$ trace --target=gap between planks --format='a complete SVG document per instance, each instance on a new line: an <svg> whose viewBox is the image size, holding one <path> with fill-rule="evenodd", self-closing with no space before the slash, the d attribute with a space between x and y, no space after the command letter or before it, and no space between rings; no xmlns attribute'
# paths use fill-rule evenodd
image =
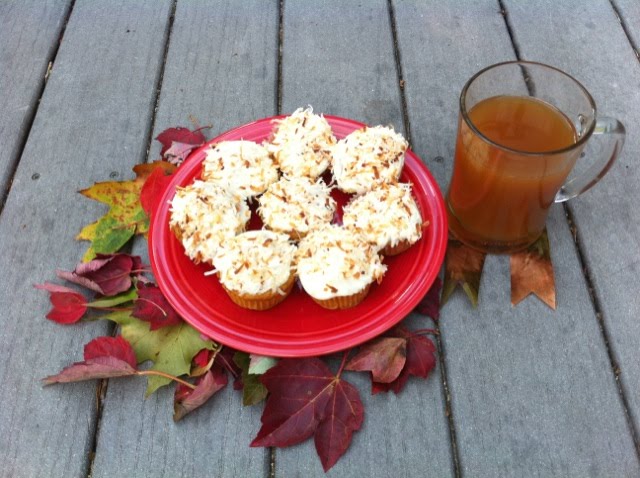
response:
<svg viewBox="0 0 640 478"><path fill-rule="evenodd" d="M615 1L616 0L609 0L609 1L614 12L621 25L622 29L626 36L628 41L634 52L636 57L640 62L640 51L629 32L627 24L622 14Z"/></svg>
<svg viewBox="0 0 640 478"><path fill-rule="evenodd" d="M626 394L627 388L620 374L620 369L612 349L610 341L610 335L605 322L600 299L596 291L590 270L588 266L580 233L576 223L571 205L567 201L563 205L565 216L573 238L574 244L596 318L602 337L621 402L625 417L638 459L640 459L640 435L631 417L629 403ZM519 46L510 19L508 11L502 0L497 0L511 42L517 61L522 59ZM640 60L637 49L628 33L625 22L613 0L609 0L612 8L619 21L624 32L638 60Z"/></svg>

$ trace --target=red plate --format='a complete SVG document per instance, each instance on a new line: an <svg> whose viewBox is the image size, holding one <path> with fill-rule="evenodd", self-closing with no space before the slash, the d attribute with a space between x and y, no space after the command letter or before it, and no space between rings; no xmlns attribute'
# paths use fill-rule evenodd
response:
<svg viewBox="0 0 640 478"><path fill-rule="evenodd" d="M231 301L215 277L202 275L212 267L204 265L196 266L185 254L182 246L168 227L170 212L169 202L174 195L176 186L186 186L200 176L202 162L209 144L225 140L244 140L262 141L269 136L273 128L273 117L246 124L225 133L196 150L179 169L164 194L151 226L149 237L149 250L153 272L162 291L172 305L184 319L202 333L224 344L246 352L279 357L315 356L338 351L357 345L384 332L409 314L428 290L438 273L443 260L447 239L447 224L443 200L436 182L417 156L412 151L407 151L401 181L413 183L413 192L424 219L430 221L421 239L407 251L397 256L384 259L389 268L381 284L372 286L370 293L362 303L352 309L332 311L319 306L296 286L287 299L271 310L259 312L240 308ZM326 116L337 138L342 138L364 124L338 117ZM344 203L345 198L343 194L337 201Z"/></svg>

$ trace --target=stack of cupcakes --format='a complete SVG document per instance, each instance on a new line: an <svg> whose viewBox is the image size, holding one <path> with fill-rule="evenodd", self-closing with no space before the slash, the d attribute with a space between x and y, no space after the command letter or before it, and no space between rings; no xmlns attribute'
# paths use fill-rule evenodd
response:
<svg viewBox="0 0 640 478"><path fill-rule="evenodd" d="M424 225L409 184L398 182L402 171L407 143L400 134L387 127L364 127L337 141L327 120L308 108L276 121L271 137L262 145L249 141L229 141L213 144L203 163L202 179L177 191L172 203L170 226L193 261L210 264L231 300L243 308L265 311L283 301L291 291L296 277L307 294L322 307L336 309L352 308L366 298L373 283L381 281L386 270L382 256L400 254L420 239ZM336 203L331 194L333 187L353 196L343 210L343 225L335 224ZM244 232L250 216L247 200L258 202L257 212L263 223L263 230ZM320 177L330 168L334 176L329 185Z"/></svg>

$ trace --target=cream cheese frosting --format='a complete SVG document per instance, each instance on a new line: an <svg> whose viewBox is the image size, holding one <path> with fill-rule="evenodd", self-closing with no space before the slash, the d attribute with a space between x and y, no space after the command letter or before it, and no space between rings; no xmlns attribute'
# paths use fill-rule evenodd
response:
<svg viewBox="0 0 640 478"><path fill-rule="evenodd" d="M273 137L266 147L276 160L281 171L285 174L291 176L305 176L314 179L321 175L329 166L331 161L331 148L336 144L336 139L327 120L321 115L312 114L314 110L310 107L306 109L299 108L291 115L276 121L276 126Z"/></svg>
<svg viewBox="0 0 640 478"><path fill-rule="evenodd" d="M178 187L175 195L171 202L171 216L169 224L172 229L178 230L186 254L197 263L202 262L210 262L223 239L235 236L239 232L243 231L250 218L250 211L244 199L231 193L220 186L213 183L196 180L190 185L183 188Z"/></svg>
<svg viewBox="0 0 640 478"><path fill-rule="evenodd" d="M286 283L294 272L294 259L296 248L287 235L265 230L254 230L245 232L224 241L214 257L213 264L221 282L226 288L245 295L257 295L269 292L284 294L280 287Z"/></svg>
<svg viewBox="0 0 640 478"><path fill-rule="evenodd" d="M264 146L251 141L237 140L239 141L224 141L213 145L207 152L203 165L203 171L202 176L204 180L216 183L245 198L256 196L264 192L269 185L278 180L278 171L275 163Z"/></svg>
<svg viewBox="0 0 640 478"><path fill-rule="evenodd" d="M336 209L336 201L330 196L331 188L326 185L322 179L314 181L306 177L291 177L283 176L279 181L270 185L266 192L259 198L259 205L258 212L265 226L274 231L291 234L292 238L302 237L311 231L331 222Z"/></svg>
<svg viewBox="0 0 640 478"><path fill-rule="evenodd" d="M297 270L300 281L306 292L314 298L320 300L325 300L337 297L354 295L362 291L375 280L380 281L385 273L386 268L376 250L366 240L363 236L336 225L329 225L311 232L301 241L296 255L297 259Z"/></svg>
<svg viewBox="0 0 640 478"><path fill-rule="evenodd" d="M374 244L377 250L381 250L388 245L395 246L401 241L406 241L412 244L419 240L422 234L422 217L415 201L411 193L411 185L407 183L398 183L396 184L383 184L374 190L353 198L343 209L343 225L347 228L351 228L364 235L370 243Z"/></svg>
<svg viewBox="0 0 640 478"><path fill-rule="evenodd" d="M409 145L401 134L388 127L377 126L375 127L364 127L353 132L337 143L333 150L333 173L339 189L345 192L361 194L374 188L378 185L385 183L394 183L399 179L404 163L404 154Z"/></svg>

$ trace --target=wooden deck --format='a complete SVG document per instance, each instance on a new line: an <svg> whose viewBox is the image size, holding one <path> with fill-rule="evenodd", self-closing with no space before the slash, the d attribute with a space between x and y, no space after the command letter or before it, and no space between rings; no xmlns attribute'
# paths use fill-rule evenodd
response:
<svg viewBox="0 0 640 478"><path fill-rule="evenodd" d="M189 115L213 126L210 136L252 120L313 104L314 110L376 124L394 124L406 137L445 190L451 172L459 92L472 73L492 63L519 58L552 64L574 75L591 91L601 113L619 118L627 127L627 141L619 163L593 191L553 210L548 225L559 297L556 313L531 296L515 308L510 306L508 257L488 256L477 310L459 293L441 310L438 370L426 381L411 381L403 394L370 396L365 374L348 374L348 379L359 386L366 409L365 423L348 451L327 476L416 477L631 477L640 475L640 169L636 161L640 155L640 5L634 0L553 1L281 0L0 0L0 271L0 477L309 477L325 475L311 443L275 450L248 447L260 425L261 406L245 408L230 386L179 425L171 422L171 390L163 390L144 401L144 380L116 379L101 387L94 381L42 389L39 379L80 358L83 345L95 336L111 333L108 325L94 323L65 329L44 319L49 306L46 295L34 292L30 285L51 279L56 268L71 269L86 247L72 239L82 226L100 216L102 206L81 198L75 191L109 178L130 178L132 165L157 158L159 149L151 139L166 127L189 123ZM136 241L132 251L146 255L146 245Z"/></svg>

